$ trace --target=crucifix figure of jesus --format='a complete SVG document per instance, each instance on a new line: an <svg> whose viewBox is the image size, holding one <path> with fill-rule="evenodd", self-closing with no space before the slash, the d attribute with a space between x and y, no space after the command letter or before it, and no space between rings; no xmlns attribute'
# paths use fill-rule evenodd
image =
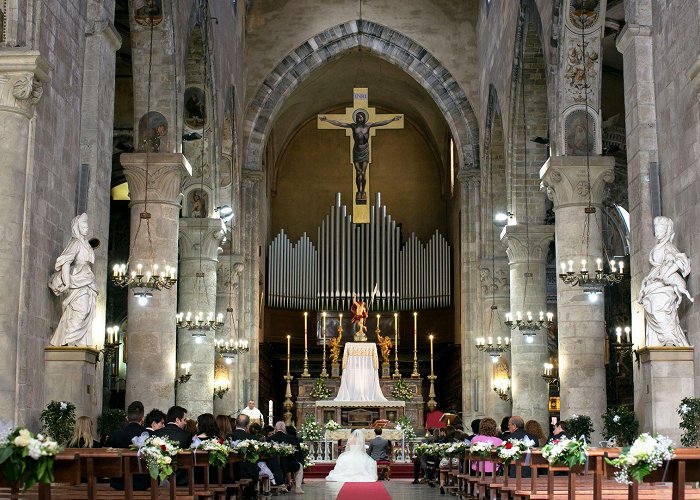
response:
<svg viewBox="0 0 700 500"><path fill-rule="evenodd" d="M377 127L397 129L403 128L403 115L398 114L394 115L378 114L368 104L368 88L354 88L353 93L353 108L346 108L346 114L324 115L318 115L318 129L327 129L335 127L347 128L346 135L352 138L350 149L350 159L355 171L354 200L353 218L355 223L369 223L369 212L367 201L368 168L371 161L371 137L375 135Z"/></svg>

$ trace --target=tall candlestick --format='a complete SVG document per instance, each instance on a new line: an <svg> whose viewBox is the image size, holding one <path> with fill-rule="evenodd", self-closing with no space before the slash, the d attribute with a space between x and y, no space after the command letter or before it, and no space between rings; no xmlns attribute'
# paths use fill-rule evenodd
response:
<svg viewBox="0 0 700 500"><path fill-rule="evenodd" d="M326 314L325 310L322 314L322 346L323 350L322 365L322 370L320 376L322 378L327 378L328 376L326 369Z"/></svg>
<svg viewBox="0 0 700 500"><path fill-rule="evenodd" d="M395 367L393 377L397 379L401 377L399 370L398 359L398 313L394 313L394 328L395 336L394 345L395 363Z"/></svg>
<svg viewBox="0 0 700 500"><path fill-rule="evenodd" d="M291 336L289 335L287 335L287 375L290 375L290 342Z"/></svg>
<svg viewBox="0 0 700 500"><path fill-rule="evenodd" d="M418 371L417 352L417 312L413 312L414 320L414 364L413 371L411 375L412 378L419 378L420 376Z"/></svg>
<svg viewBox="0 0 700 500"><path fill-rule="evenodd" d="M309 378L310 374L308 370L308 329L307 324L308 316L308 312L304 312L304 354L303 371L301 375L302 378Z"/></svg>
<svg viewBox="0 0 700 500"><path fill-rule="evenodd" d="M268 421L268 425L272 426L273 424L273 401L269 399Z"/></svg>
<svg viewBox="0 0 700 500"><path fill-rule="evenodd" d="M431 375L435 374L434 373L433 360L433 343L434 337L431 333L431 335L429 335L430 345L430 355L431 371Z"/></svg>
<svg viewBox="0 0 700 500"><path fill-rule="evenodd" d="M308 347L308 335L307 326L308 312L304 312L304 346L305 352L307 351Z"/></svg>

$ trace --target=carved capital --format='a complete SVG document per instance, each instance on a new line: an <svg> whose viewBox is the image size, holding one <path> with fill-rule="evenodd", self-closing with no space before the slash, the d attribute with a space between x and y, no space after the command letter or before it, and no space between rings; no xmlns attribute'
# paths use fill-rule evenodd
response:
<svg viewBox="0 0 700 500"><path fill-rule="evenodd" d="M112 22L105 19L95 20L88 23L86 31L86 36L103 36L111 48L116 52L122 46L122 38L118 31Z"/></svg>
<svg viewBox="0 0 700 500"><path fill-rule="evenodd" d="M481 260L481 266L479 270L481 291L484 297L491 297L492 295L496 298L508 298L510 293L510 273L505 259L499 258L492 263L490 260L484 259ZM493 273L491 268L492 264L494 264Z"/></svg>
<svg viewBox="0 0 700 500"><path fill-rule="evenodd" d="M217 282L222 290L228 290L229 286L234 290L238 288L240 283L240 279L244 270L243 257L242 255L234 255L231 264L227 260L222 262L217 269Z"/></svg>
<svg viewBox="0 0 700 500"><path fill-rule="evenodd" d="M616 37L616 48L623 55L635 37L644 36L651 36L651 27L649 26L632 23L627 23Z"/></svg>
<svg viewBox="0 0 700 500"><path fill-rule="evenodd" d="M471 168L461 168L457 175L458 180L464 185L470 188L479 188L481 180L481 171L477 169Z"/></svg>
<svg viewBox="0 0 700 500"><path fill-rule="evenodd" d="M46 60L42 57L38 51L19 49L3 49L0 53L0 106L14 108L28 115L32 114L43 93L43 86L48 80L48 76L51 68Z"/></svg>
<svg viewBox="0 0 700 500"><path fill-rule="evenodd" d="M265 177L264 172L257 170L252 170L244 169L242 172L242 180L244 187L249 189L255 187L263 181Z"/></svg>
<svg viewBox="0 0 700 500"><path fill-rule="evenodd" d="M544 262L547 256L549 245L554 238L554 226L550 225L532 225L526 226L522 224L506 226L501 237L501 241L506 250L510 264L525 262L529 260L535 262Z"/></svg>
<svg viewBox="0 0 700 500"><path fill-rule="evenodd" d="M181 201L181 188L183 176L191 176L191 168L184 156L180 153L122 153L120 157L129 188L129 193L132 205L139 203L143 203L147 192L148 196L148 203L158 203L179 205Z"/></svg>
<svg viewBox="0 0 700 500"><path fill-rule="evenodd" d="M201 258L204 260L218 262L218 256L221 251L220 247L225 233L223 228L221 219L217 218L181 218L179 226L179 238L180 260L182 261Z"/></svg>
<svg viewBox="0 0 700 500"><path fill-rule="evenodd" d="M615 161L613 157L599 156L584 157L576 156L551 156L540 170L541 187L547 190L547 195L554 203L555 209L567 206L583 206L588 204L590 195L590 203L599 206L602 202L604 184L614 182L614 165Z"/></svg>

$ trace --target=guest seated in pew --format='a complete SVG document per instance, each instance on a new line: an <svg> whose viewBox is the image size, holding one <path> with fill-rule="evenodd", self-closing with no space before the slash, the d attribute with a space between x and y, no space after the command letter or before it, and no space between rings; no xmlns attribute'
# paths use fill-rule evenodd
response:
<svg viewBox="0 0 700 500"><path fill-rule="evenodd" d="M558 421L555 425L552 433L547 442L553 442L551 441L567 438L567 425L566 421Z"/></svg>
<svg viewBox="0 0 700 500"><path fill-rule="evenodd" d="M222 439L228 439L231 435L233 429L231 425L230 418L226 415L217 415L215 421L216 419L216 423L219 433L219 437Z"/></svg>
<svg viewBox="0 0 700 500"><path fill-rule="evenodd" d="M500 432L499 437L504 441L505 441L510 438L509 437L510 433L509 428L509 424L510 416L505 416L502 420L500 426Z"/></svg>
<svg viewBox="0 0 700 500"><path fill-rule="evenodd" d="M480 420L479 429L478 434L472 438L471 443L486 442L490 443L494 446L500 446L503 441L497 436L498 432L498 428L495 420L491 418L485 418ZM489 461L485 461L483 462L478 462L478 468L476 463L471 464L472 473L481 472L482 470L486 473L493 473L493 464Z"/></svg>
<svg viewBox="0 0 700 500"><path fill-rule="evenodd" d="M102 444L97 440L94 439L93 434L93 423L89 416L81 416L77 418L72 438L70 440L67 445L68 448L101 448Z"/></svg>
<svg viewBox="0 0 700 500"><path fill-rule="evenodd" d="M197 432L196 436L201 440L215 439L219 439L219 431L213 414L205 413L198 416L196 423ZM201 468L195 468L195 483L200 484L204 483L204 474ZM218 468L214 466L209 466L209 476L210 482L214 481L218 476Z"/></svg>
<svg viewBox="0 0 700 500"><path fill-rule="evenodd" d="M167 424L162 428L155 431L154 436L165 437L175 442L181 449L189 449L192 441L192 434L185 430L188 421L186 408L178 406L173 406L168 411L166 417ZM176 484L179 486L186 486L188 483L187 471L179 469L176 473Z"/></svg>
<svg viewBox="0 0 700 500"><path fill-rule="evenodd" d="M439 463L439 474L440 494L445 494L444 485L445 487L448 472L452 468L457 469L459 465L459 459L455 457L451 460L447 458L442 458ZM440 429L441 433L444 431L444 436L440 442L448 444L456 442L456 429L452 426L447 426L443 429Z"/></svg>
<svg viewBox="0 0 700 500"><path fill-rule="evenodd" d="M270 442L285 443L290 444L295 447L295 455L288 457L282 457L280 460L281 468L285 475L289 474L290 480L288 484L288 488L291 492L291 477L294 476L294 482L296 486L295 492L299 494L303 494L302 486L303 478L303 457L300 446L300 441L296 435L296 429L285 426L284 422L280 421L275 424L275 432L270 438ZM290 431L294 433L294 435L290 435Z"/></svg>
<svg viewBox="0 0 700 500"><path fill-rule="evenodd" d="M525 424L523 417L515 415L510 417L508 425L509 433L508 439L517 439L528 443L532 443L532 446L537 446L538 442L537 437L527 434L524 428ZM531 477L531 468L522 466L522 477L528 478ZM509 477L516 477L516 466L512 463L509 468Z"/></svg>
<svg viewBox="0 0 700 500"><path fill-rule="evenodd" d="M142 434L147 431L142 425L144 417L144 409L143 404L139 401L133 401L127 408L127 424L121 429L112 433L106 441L105 446L116 448L129 448L132 444L132 439ZM142 491L148 489L150 485L150 478L148 474L133 474L133 488L137 491ZM123 478L115 478L110 481L110 486L115 489L120 490L124 489Z"/></svg>
<svg viewBox="0 0 700 500"><path fill-rule="evenodd" d="M537 442L536 447L541 447L545 445L547 441L547 437L540 423L535 420L528 420L525 425L525 432L528 434L537 438Z"/></svg>
<svg viewBox="0 0 700 500"><path fill-rule="evenodd" d="M244 496L247 498L253 499L257 497L256 489L259 478L259 469L257 464L245 461L239 461L234 464L234 479L237 481L243 479L250 479L253 481L250 486L245 489ZM236 429L231 433L231 441L238 441L256 438L248 432L249 418L245 415L241 414L236 420Z"/></svg>
<svg viewBox="0 0 700 500"><path fill-rule="evenodd" d="M165 426L166 414L158 409L152 409L145 417L144 421L144 425L148 433L152 435L158 430Z"/></svg>

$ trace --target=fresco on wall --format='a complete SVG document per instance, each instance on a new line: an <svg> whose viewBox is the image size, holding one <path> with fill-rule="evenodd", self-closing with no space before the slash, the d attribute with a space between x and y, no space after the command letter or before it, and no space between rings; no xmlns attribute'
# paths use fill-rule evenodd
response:
<svg viewBox="0 0 700 500"><path fill-rule="evenodd" d="M568 47L566 64L566 68L564 76L568 84L567 92L574 102L584 102L586 98L590 99L597 82L599 56L598 52L594 49L595 45L588 42L583 42L579 40L575 40Z"/></svg>
<svg viewBox="0 0 700 500"><path fill-rule="evenodd" d="M569 19L573 26L579 29L586 29L595 25L598 20L600 11L600 0L569 0Z"/></svg>
<svg viewBox="0 0 700 500"><path fill-rule="evenodd" d="M567 155L579 155L594 154L596 142L596 126L595 119L583 109L576 109L567 115L565 119L565 146ZM588 124L585 122L588 118Z"/></svg>
<svg viewBox="0 0 700 500"><path fill-rule="evenodd" d="M139 122L139 133L138 152L156 152L167 151L167 141L168 123L164 116L160 113L152 111L143 115Z"/></svg>
<svg viewBox="0 0 700 500"><path fill-rule="evenodd" d="M188 216L192 218L206 218L208 215L207 206L208 208L208 194L205 190L199 189L194 189L188 193L187 202Z"/></svg>
<svg viewBox="0 0 700 500"><path fill-rule="evenodd" d="M196 87L190 87L185 90L184 99L184 120L186 125L193 129L202 129L206 122L206 118L205 95L203 89Z"/></svg>
<svg viewBox="0 0 700 500"><path fill-rule="evenodd" d="M162 0L135 0L135 16L134 18L137 23L144 26L157 25L162 21L163 15Z"/></svg>

